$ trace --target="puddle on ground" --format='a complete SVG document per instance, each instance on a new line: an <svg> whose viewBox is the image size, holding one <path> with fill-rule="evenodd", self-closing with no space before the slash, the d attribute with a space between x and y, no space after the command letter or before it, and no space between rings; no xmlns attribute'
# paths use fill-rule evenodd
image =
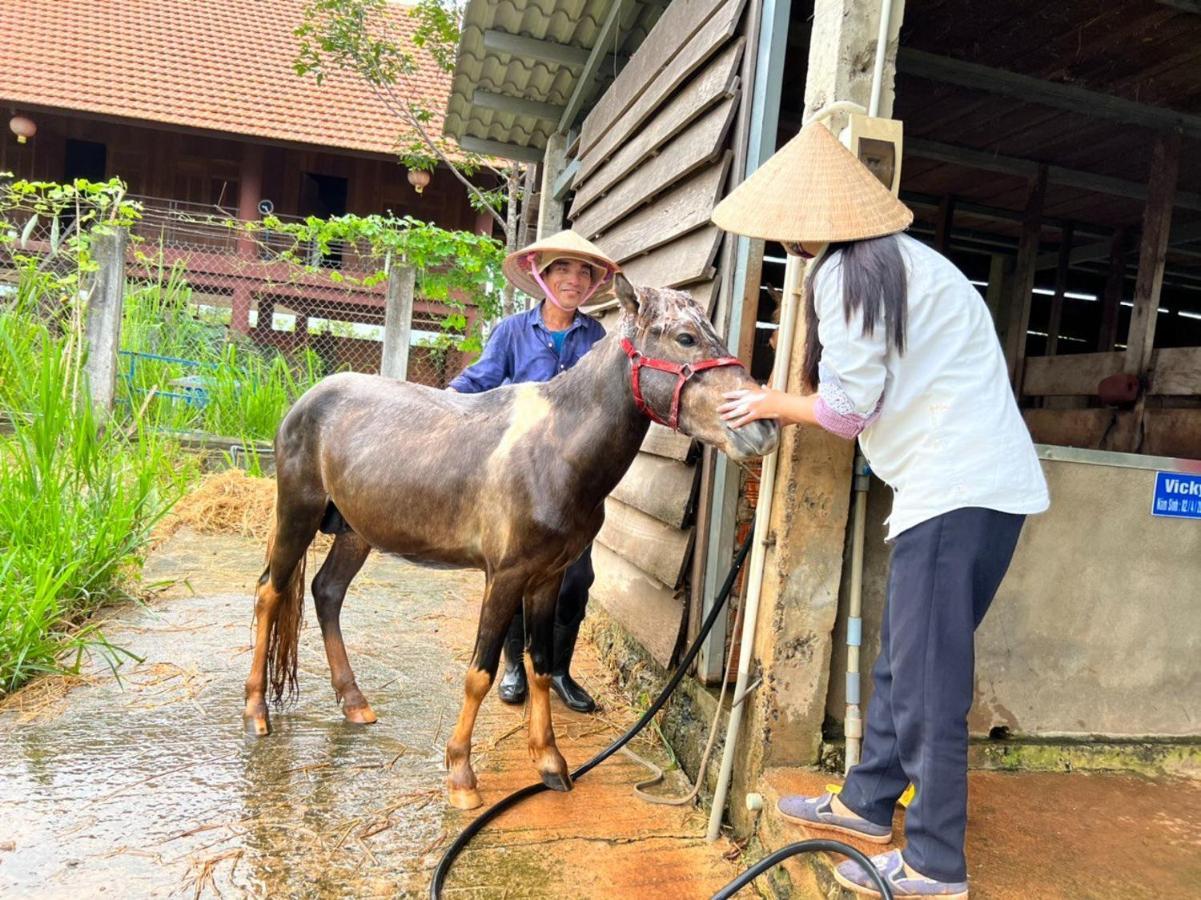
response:
<svg viewBox="0 0 1201 900"><path fill-rule="evenodd" d="M11 709L0 717L0 846L0 892L7 896L164 896L228 893L299 896L385 896L423 892L444 836L442 749L458 709L462 668L439 638L439 624L448 608L460 607L479 590L475 573L430 573L391 559L375 559L355 586L343 615L350 659L381 721L369 727L346 724L335 703L317 627L310 622L302 637L301 698L295 706L272 715L273 734L260 740L244 737L240 718L249 644L250 593L185 597L120 611L105 632L113 643L135 650L144 661L122 666L122 684L98 671L94 683L72 692L65 709L29 717ZM251 584L259 564L256 554L228 565L245 565ZM371 645L370 635L387 633L387 644Z"/></svg>

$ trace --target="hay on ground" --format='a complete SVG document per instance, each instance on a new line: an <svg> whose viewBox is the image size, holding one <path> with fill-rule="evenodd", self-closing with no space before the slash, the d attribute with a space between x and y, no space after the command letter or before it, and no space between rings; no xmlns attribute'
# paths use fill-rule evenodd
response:
<svg viewBox="0 0 1201 900"><path fill-rule="evenodd" d="M231 469L205 477L196 489L181 499L164 519L155 533L156 543L169 537L182 527L187 526L198 532L208 534L234 534L266 541L272 526L276 487L274 479L250 477L240 469Z"/></svg>

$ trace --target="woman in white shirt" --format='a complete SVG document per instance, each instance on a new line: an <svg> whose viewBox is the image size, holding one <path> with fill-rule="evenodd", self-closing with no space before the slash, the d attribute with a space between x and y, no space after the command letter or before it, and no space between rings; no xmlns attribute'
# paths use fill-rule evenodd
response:
<svg viewBox="0 0 1201 900"><path fill-rule="evenodd" d="M718 206L713 220L727 230L782 242L791 253L812 259L805 294L804 395L765 390L730 393L722 413L735 427L765 417L787 424L817 425L847 439L858 439L870 466L895 492L887 539L893 545L887 596L861 763L852 769L839 796L781 798L779 811L791 821L889 844L895 803L911 781L917 790L906 817L907 847L873 859L899 897L968 897L964 844L967 804L967 718L974 686L974 634L1008 568L1025 516L1045 510L1049 502L1041 467L1011 390L1005 363L988 311L978 292L948 259L903 233L913 216L822 124L811 124ZM872 893L866 874L849 862L835 872L845 887Z"/></svg>

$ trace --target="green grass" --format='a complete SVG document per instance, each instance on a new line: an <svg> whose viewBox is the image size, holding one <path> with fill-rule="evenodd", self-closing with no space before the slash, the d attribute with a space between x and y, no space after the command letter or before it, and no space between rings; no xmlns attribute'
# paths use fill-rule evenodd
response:
<svg viewBox="0 0 1201 900"><path fill-rule="evenodd" d="M107 643L90 616L104 604L126 596L138 573L151 529L197 474L196 466L185 461L169 436L140 422L115 420L102 429L92 413L82 366L82 331L77 317L50 328L33 310L36 294L21 294L17 304L0 309L0 408L12 422L12 433L0 436L0 696L40 674L78 670L84 650L96 650L114 665L122 652Z"/></svg>

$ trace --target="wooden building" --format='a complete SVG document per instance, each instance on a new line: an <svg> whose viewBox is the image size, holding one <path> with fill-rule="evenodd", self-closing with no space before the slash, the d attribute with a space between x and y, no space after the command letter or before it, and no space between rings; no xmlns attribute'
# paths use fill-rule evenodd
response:
<svg viewBox="0 0 1201 900"><path fill-rule="evenodd" d="M361 289L325 278L290 279L260 260L260 250L206 219L232 217L253 221L268 209L283 220L353 214L409 215L451 229L491 231L491 221L474 213L463 186L446 167L439 167L422 191L414 190L397 149L410 138L404 125L359 76L335 69L321 82L293 71L300 41L293 33L303 20L301 0L215 0L203 3L120 0L109 2L13 0L0 5L0 105L4 135L0 142L0 169L22 178L51 181L122 179L146 210L138 229L152 246L162 246L164 264L184 263L191 287L213 305L231 307L231 327L282 347L308 338L304 326L271 334L272 313L291 313L301 322L320 317L365 325L382 323L383 288ZM431 127L438 128L450 79L429 57L417 56L423 67L397 89L420 98L436 115ZM376 342L336 338L346 362L360 369L379 369ZM419 300L417 326L436 331L443 307ZM404 42L415 27L404 6L394 9L396 37ZM326 267L355 271L355 255L349 249L323 261ZM21 144L9 127L17 117L33 123L37 133Z"/></svg>

